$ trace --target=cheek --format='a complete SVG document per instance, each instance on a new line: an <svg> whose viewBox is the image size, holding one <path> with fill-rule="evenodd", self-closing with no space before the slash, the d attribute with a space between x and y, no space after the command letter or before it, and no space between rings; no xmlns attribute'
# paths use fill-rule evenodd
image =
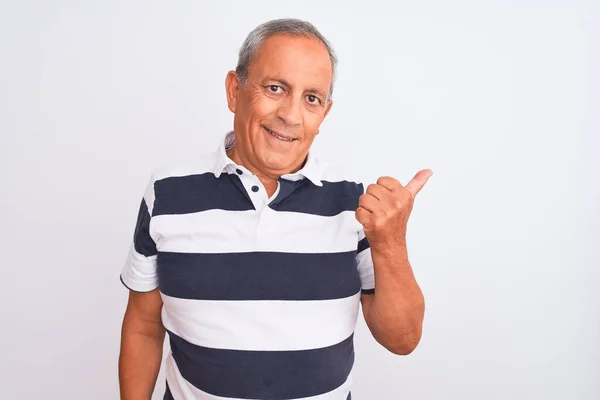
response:
<svg viewBox="0 0 600 400"><path fill-rule="evenodd" d="M316 135L319 129L320 125L323 120L323 116L319 113L311 111L307 111L304 116L304 123L306 132L312 135Z"/></svg>
<svg viewBox="0 0 600 400"><path fill-rule="evenodd" d="M276 112L277 106L277 101L261 95L253 95L249 104L249 110L253 117L260 119L265 117Z"/></svg>

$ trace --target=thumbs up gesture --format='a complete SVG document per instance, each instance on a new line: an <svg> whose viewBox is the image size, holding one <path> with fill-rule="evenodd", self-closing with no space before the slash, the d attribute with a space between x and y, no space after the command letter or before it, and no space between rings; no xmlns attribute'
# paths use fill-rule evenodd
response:
<svg viewBox="0 0 600 400"><path fill-rule="evenodd" d="M408 219L413 207L415 197L433 174L431 170L426 169L418 172L409 183L404 186L398 181L391 177L380 177L375 184L368 185L366 192L359 198L359 205L355 213L357 219L363 226L365 234L373 251L383 251L392 250L400 246L406 245L406 231Z"/></svg>

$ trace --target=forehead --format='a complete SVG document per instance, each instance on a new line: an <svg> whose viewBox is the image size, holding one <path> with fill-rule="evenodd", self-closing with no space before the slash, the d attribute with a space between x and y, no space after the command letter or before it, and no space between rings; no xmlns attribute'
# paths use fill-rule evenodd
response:
<svg viewBox="0 0 600 400"><path fill-rule="evenodd" d="M327 91L332 80L332 66L329 54L324 44L317 39L293 35L274 35L264 41L249 66L249 77L254 79L279 78L287 81L294 85L302 86L306 85L319 86L322 90Z"/></svg>

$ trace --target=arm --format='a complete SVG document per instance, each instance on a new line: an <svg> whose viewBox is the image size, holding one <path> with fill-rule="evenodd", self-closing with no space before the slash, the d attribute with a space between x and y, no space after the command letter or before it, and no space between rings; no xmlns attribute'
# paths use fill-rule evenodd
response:
<svg viewBox="0 0 600 400"><path fill-rule="evenodd" d="M410 354L417 346L421 338L424 315L424 297L414 276L404 248L399 250L399 254L378 254L372 251L372 256L375 268L375 284L376 290L374 294L362 294L361 301L365 320L374 337L380 344L393 353L401 355Z"/></svg>
<svg viewBox="0 0 600 400"><path fill-rule="evenodd" d="M406 244L406 227L416 194L420 191L431 175L431 171L425 170L420 172L404 187L395 179L388 177L380 178L377 183L369 186L365 194L360 197L356 215L357 220L363 225L365 235L369 243L374 271L376 291L373 295L363 294L361 298L365 320L375 339L392 353L405 355L412 352L420 342L424 312L424 298L408 260Z"/></svg>
<svg viewBox="0 0 600 400"><path fill-rule="evenodd" d="M130 291L129 298L122 326L121 347L119 362L119 376L121 400L149 400L152 395L161 364L165 332L161 319L162 300L158 288L150 292L145 293Z"/></svg>

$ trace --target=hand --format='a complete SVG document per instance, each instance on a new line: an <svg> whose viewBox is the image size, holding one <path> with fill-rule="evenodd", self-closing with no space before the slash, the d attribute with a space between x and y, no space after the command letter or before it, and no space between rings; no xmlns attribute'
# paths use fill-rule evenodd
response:
<svg viewBox="0 0 600 400"><path fill-rule="evenodd" d="M379 251L393 250L399 246L406 246L406 229L409 216L412 210L414 199L417 194L423 187L433 173L431 170L426 169L418 172L409 183L405 186L392 177L380 177L375 184L368 185L366 192L359 198L359 206L356 211L356 218L363 226L365 234L372 250Z"/></svg>

